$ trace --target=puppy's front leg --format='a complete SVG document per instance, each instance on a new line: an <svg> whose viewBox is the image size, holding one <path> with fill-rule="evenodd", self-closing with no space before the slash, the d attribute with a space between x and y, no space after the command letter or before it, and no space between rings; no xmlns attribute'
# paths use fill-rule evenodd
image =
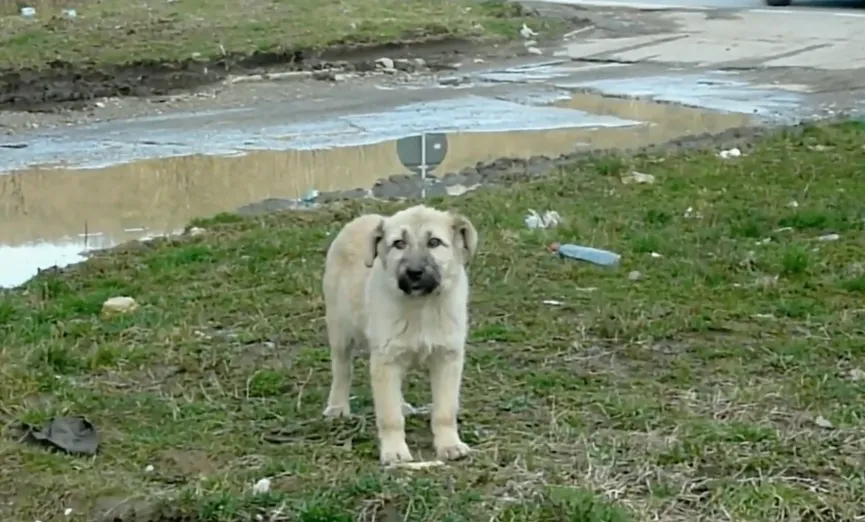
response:
<svg viewBox="0 0 865 522"><path fill-rule="evenodd" d="M464 362L464 351L443 351L435 354L430 359L430 375L433 404L431 419L431 426L434 438L434 445L438 458L454 460L465 456L470 452L470 447L461 441L458 431L457 418L459 407L461 380Z"/></svg>
<svg viewBox="0 0 865 522"><path fill-rule="evenodd" d="M380 457L381 463L386 465L404 461L409 461L413 460L405 439L402 392L401 388L404 369L389 358L378 354L376 350L372 350L370 362L371 382L380 448Z"/></svg>
<svg viewBox="0 0 865 522"><path fill-rule="evenodd" d="M352 363L351 342L343 336L341 332L329 326L329 336L331 348L331 363L332 377L327 406L323 413L324 417L338 417L350 415L350 394L352 378Z"/></svg>

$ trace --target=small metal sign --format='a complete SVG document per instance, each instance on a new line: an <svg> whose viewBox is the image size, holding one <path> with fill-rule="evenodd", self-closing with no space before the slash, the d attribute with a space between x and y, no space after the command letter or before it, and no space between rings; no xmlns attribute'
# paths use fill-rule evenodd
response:
<svg viewBox="0 0 865 522"><path fill-rule="evenodd" d="M426 133L418 135L410 136L399 139L396 143L398 157L404 166L424 178L443 162L446 156L448 148L447 136L443 133Z"/></svg>

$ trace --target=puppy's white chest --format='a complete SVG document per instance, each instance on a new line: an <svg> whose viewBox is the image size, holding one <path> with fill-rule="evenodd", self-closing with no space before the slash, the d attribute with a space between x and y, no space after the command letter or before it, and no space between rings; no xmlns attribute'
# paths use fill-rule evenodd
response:
<svg viewBox="0 0 865 522"><path fill-rule="evenodd" d="M378 331L371 331L371 337L377 337L385 353L394 358L415 364L423 364L432 354L442 351L462 350L465 332L465 325L460 323L445 310L433 307L421 307L414 309L407 307L397 314L391 316L385 327ZM375 321L371 326L375 327Z"/></svg>

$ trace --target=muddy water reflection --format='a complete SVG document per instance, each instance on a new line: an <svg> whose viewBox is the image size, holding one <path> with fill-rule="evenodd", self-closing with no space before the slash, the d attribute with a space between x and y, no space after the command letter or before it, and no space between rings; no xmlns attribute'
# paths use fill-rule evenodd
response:
<svg viewBox="0 0 865 522"><path fill-rule="evenodd" d="M0 286L19 284L35 273L37 268L78 261L77 254L86 247L103 247L148 235L172 233L196 217L204 217L268 198L296 198L313 188L324 192L372 186L379 178L409 173L398 160L394 141L356 147L281 152L258 151L239 156L193 156L143 161L89 170L33 169L0 176ZM667 141L685 134L720 131L749 123L747 114L720 114L672 105L580 94L555 106L643 122L639 125L531 131L449 133L447 158L436 170L437 175L457 171L465 167L503 157L525 158L536 155L556 155L584 148L632 147Z"/></svg>

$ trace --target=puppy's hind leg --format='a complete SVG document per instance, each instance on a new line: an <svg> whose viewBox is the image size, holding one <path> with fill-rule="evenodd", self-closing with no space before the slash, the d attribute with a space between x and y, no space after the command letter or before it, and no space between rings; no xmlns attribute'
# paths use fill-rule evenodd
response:
<svg viewBox="0 0 865 522"><path fill-rule="evenodd" d="M331 352L331 362L332 378L327 406L322 415L330 418L350 415L350 397L353 369L352 350L353 340L343 329L332 322L328 322L328 334Z"/></svg>
<svg viewBox="0 0 865 522"><path fill-rule="evenodd" d="M467 455L470 451L470 447L461 441L458 431L457 419L460 399L460 391L464 360L463 352L444 351L433 355L429 360L431 388L433 402L431 418L431 425L437 457L444 460L458 459Z"/></svg>

